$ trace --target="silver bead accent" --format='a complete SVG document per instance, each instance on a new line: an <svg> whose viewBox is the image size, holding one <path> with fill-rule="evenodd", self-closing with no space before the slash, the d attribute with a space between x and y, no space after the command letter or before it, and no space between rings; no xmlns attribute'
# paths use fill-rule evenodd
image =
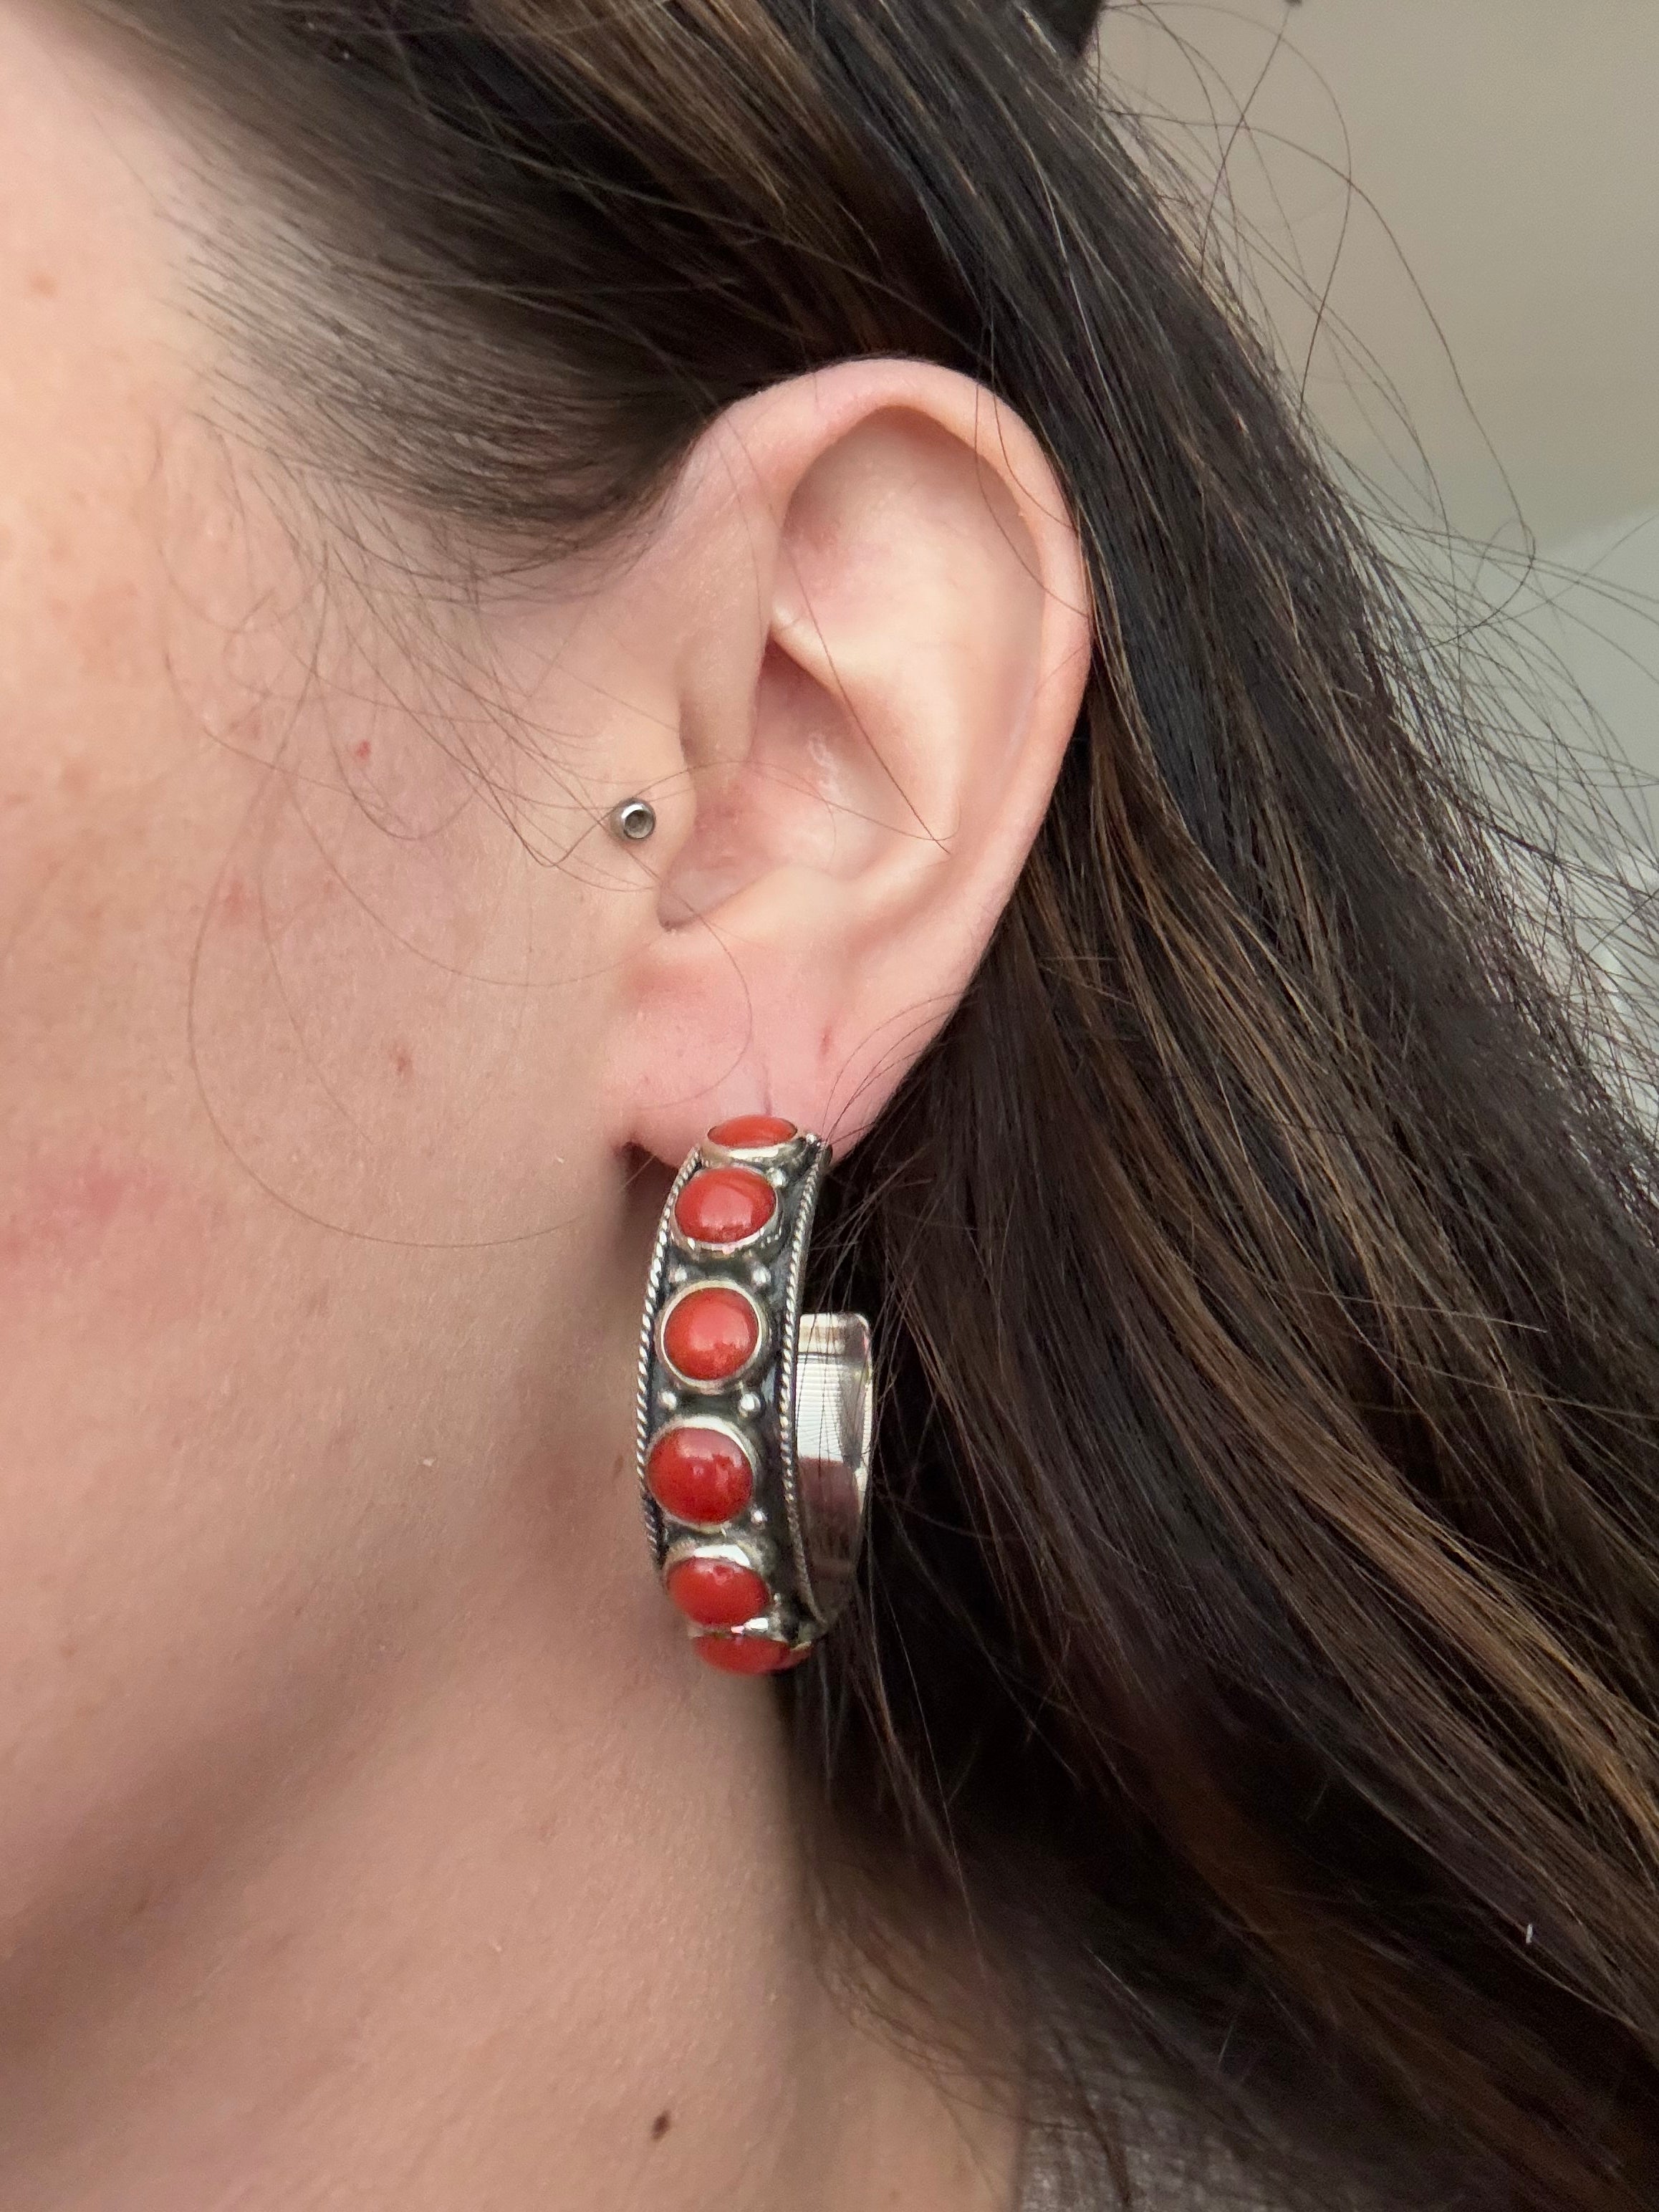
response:
<svg viewBox="0 0 1659 2212"><path fill-rule="evenodd" d="M738 1401L738 1410L744 1418L752 1419L758 1417L763 1409L764 1401L759 1394L752 1390L744 1390L739 1395Z"/></svg>
<svg viewBox="0 0 1659 2212"><path fill-rule="evenodd" d="M671 1389L662 1389L657 1394L657 1403L660 1410L665 1413L672 1413L678 1409L679 1403L678 1394Z"/></svg>
<svg viewBox="0 0 1659 2212"><path fill-rule="evenodd" d="M612 835L626 842L637 842L650 838L657 826L657 817L653 807L645 799L635 797L623 800L611 809L605 818L607 827Z"/></svg>
<svg viewBox="0 0 1659 2212"><path fill-rule="evenodd" d="M750 1267L749 1279L752 1287L758 1291L766 1291L770 1287L772 1277L770 1268L763 1264L757 1263Z"/></svg>
<svg viewBox="0 0 1659 2212"><path fill-rule="evenodd" d="M667 1280L672 1287L680 1287L690 1279L690 1270L683 1264L676 1264L668 1269Z"/></svg>

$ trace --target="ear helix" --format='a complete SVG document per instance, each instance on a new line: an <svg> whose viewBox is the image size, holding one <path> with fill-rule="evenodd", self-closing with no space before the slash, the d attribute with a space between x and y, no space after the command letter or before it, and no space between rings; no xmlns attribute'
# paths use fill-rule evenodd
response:
<svg viewBox="0 0 1659 2212"><path fill-rule="evenodd" d="M647 1529L655 1565L702 1657L726 1673L767 1674L800 1662L849 1597L865 1522L873 1414L870 1326L863 1316L801 1313L802 1292L813 1211L831 1155L827 1142L782 1119L753 1114L718 1123L684 1162L668 1197L653 1250L640 1342L636 1452Z"/></svg>

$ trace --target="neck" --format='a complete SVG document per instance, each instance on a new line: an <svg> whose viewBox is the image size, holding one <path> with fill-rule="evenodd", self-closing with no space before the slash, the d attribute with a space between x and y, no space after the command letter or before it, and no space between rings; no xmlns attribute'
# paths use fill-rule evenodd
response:
<svg viewBox="0 0 1659 2212"><path fill-rule="evenodd" d="M1006 2207L1014 2159L1007 2127L965 2116L830 1999L814 1963L787 1802L784 1748L771 1696L697 1669L631 1552L599 1567L586 1610L558 1616L549 1598L549 1533L526 1484L523 1523L488 1557L459 1563L450 1632L407 1635L378 1667L344 1654L309 1698L285 1683L283 1711L245 1750L227 1743L216 1794L180 1789L101 1868L64 1869L64 1905L8 1958L6 2203L38 2212L95 2204L134 2212L234 2203L242 2212L316 2203L396 2202L406 2211L580 2203L586 2212L694 2212L788 2203L805 2212ZM604 1500L609 1524L627 1526L622 1472Z"/></svg>

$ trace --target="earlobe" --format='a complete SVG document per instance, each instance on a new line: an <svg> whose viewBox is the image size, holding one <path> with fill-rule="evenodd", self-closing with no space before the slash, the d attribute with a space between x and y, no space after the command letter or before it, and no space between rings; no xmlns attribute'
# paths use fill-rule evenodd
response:
<svg viewBox="0 0 1659 2212"><path fill-rule="evenodd" d="M623 963L611 1072L617 1137L676 1163L720 1114L771 1108L847 1146L870 1121L954 1008L1012 891L1043 814L1081 703L1091 636L1082 559L1054 475L1029 432L977 386L926 362L856 362L762 393L716 424L690 465L661 554L702 623L684 661L679 726L692 800L678 834L660 854L660 896ZM709 577L744 580L716 602Z"/></svg>

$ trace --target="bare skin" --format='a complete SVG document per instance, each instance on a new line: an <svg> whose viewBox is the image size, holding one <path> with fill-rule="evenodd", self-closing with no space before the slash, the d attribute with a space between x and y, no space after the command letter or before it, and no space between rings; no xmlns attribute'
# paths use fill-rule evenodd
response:
<svg viewBox="0 0 1659 2212"><path fill-rule="evenodd" d="M713 428L642 552L458 611L343 562L295 473L225 426L217 353L185 300L176 212L194 189L178 126L61 20L0 0L0 2195L11 2212L333 2206L839 2212L1006 2204L1013 2131L949 2100L830 1999L812 1951L772 1696L697 1666L644 1559L629 1462L632 1350L648 1243L672 1166L720 1113L770 1108L852 1143L956 1002L1029 848L1076 710L1089 637L1077 554L1054 483L1026 433L962 380L914 363L864 363L763 396ZM658 836L635 852L597 826L614 799L642 789L659 806Z"/></svg>

